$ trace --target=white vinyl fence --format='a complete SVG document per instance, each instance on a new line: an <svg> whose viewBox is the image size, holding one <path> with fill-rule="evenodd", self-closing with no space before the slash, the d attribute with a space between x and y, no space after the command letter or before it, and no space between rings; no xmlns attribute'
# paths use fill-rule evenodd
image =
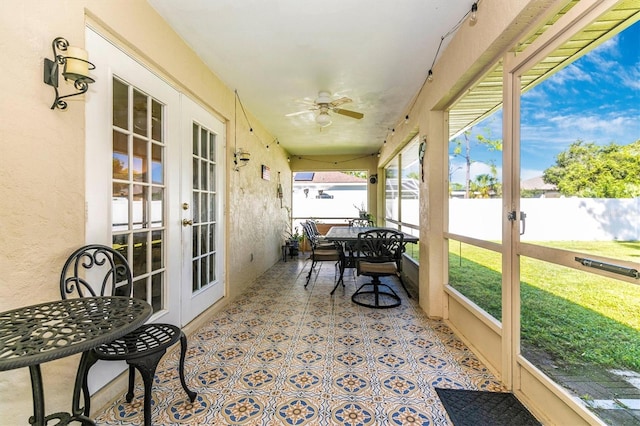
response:
<svg viewBox="0 0 640 426"><path fill-rule="evenodd" d="M640 198L628 199L555 198L528 198L521 200L521 209L526 215L525 232L520 239L528 241L640 241ZM450 232L488 240L501 240L502 199L449 199L449 226Z"/></svg>

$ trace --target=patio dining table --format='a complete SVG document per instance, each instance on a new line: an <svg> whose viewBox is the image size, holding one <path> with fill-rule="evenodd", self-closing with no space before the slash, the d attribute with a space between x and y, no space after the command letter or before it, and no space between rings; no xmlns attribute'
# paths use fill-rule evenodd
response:
<svg viewBox="0 0 640 426"><path fill-rule="evenodd" d="M343 268L356 268L358 259L358 250L357 246L358 240L358 235L363 232L374 230L379 230L390 229L397 231L396 229L379 227L364 227L342 226L333 226L324 237L326 241L336 242L342 245L345 253ZM418 237L403 232L403 240L404 244L409 243L416 243L419 241ZM402 285L406 292L411 297L408 291L401 280ZM332 292L333 293L337 287L337 283Z"/></svg>
<svg viewBox="0 0 640 426"><path fill-rule="evenodd" d="M31 379L34 415L28 419L30 424L42 426L53 420L58 420L57 425L65 425L72 421L96 425L93 421L82 414L82 409L72 406L71 414L62 412L45 415L44 394L40 365L45 362L84 352L131 332L144 323L152 315L152 307L143 300L119 296L105 296L60 300L27 306L0 313L0 371L29 367ZM81 363L78 369L74 389L74 401L76 401L83 384L84 370L86 366Z"/></svg>
<svg viewBox="0 0 640 426"><path fill-rule="evenodd" d="M373 227L360 227L338 226L333 226L324 237L326 241L338 242L344 245L346 254L348 251L351 255L347 257L345 267L348 268L355 268L355 263L356 261L354 252L356 251L355 246L358 240L358 234L371 230L382 229L391 229L393 228ZM418 243L418 237L403 232L403 239L404 243ZM348 250L350 246L352 249Z"/></svg>
<svg viewBox="0 0 640 426"><path fill-rule="evenodd" d="M338 226L332 226L325 236L325 239L329 241L348 242L354 242L358 240L358 234L367 231L379 229L392 229L394 228L372 227L360 227ZM418 237L408 234L403 232L404 236L404 242L409 243L416 243L419 241Z"/></svg>

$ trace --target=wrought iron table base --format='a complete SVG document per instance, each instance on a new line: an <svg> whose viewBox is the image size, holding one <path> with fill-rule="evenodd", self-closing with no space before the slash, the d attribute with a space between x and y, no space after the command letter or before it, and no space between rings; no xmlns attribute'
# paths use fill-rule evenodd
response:
<svg viewBox="0 0 640 426"><path fill-rule="evenodd" d="M43 385L40 364L29 366L32 387L33 407L34 415L29 418L29 423L36 426L46 426L51 420L58 420L57 426L67 425L72 422L81 422L82 424L96 426L95 422L83 414L81 410L77 409L74 399L74 406L71 413L61 412L45 415L45 409ZM76 386L74 390L74 395L79 392L77 380L76 381Z"/></svg>

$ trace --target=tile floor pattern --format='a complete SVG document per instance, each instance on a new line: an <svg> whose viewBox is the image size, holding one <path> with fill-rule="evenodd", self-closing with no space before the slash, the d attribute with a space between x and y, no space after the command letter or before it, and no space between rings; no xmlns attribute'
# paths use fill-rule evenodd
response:
<svg viewBox="0 0 640 426"><path fill-rule="evenodd" d="M448 425L449 419L433 387L504 391L500 383L444 323L428 319L414 300L408 299L401 288L402 305L388 310L375 310L354 305L349 297L366 277L355 278L347 271L346 290L338 289L333 297L329 295L334 283L334 265L323 263L306 290L303 283L310 264L301 260L278 263L253 283L245 294L189 337L189 347L185 364L187 383L199 394L193 404L189 402L180 385L176 368L179 351L174 350L165 356L157 369L153 392L153 424L161 425ZM134 402L126 403L123 396L96 417L98 425L142 424L142 385L138 383Z"/></svg>

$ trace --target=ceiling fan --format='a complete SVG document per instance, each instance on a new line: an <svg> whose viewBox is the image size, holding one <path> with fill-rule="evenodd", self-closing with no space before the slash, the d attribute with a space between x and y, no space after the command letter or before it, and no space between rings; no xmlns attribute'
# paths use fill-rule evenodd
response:
<svg viewBox="0 0 640 426"><path fill-rule="evenodd" d="M288 114L285 116L292 116L306 113L310 111L320 111L316 117L316 123L323 127L330 125L332 121L330 116L329 111L357 119L362 119L364 114L357 112L340 108L340 106L353 101L347 97L342 97L336 100L332 100L330 93L325 91L320 91L317 98L314 102L311 107L306 110Z"/></svg>

